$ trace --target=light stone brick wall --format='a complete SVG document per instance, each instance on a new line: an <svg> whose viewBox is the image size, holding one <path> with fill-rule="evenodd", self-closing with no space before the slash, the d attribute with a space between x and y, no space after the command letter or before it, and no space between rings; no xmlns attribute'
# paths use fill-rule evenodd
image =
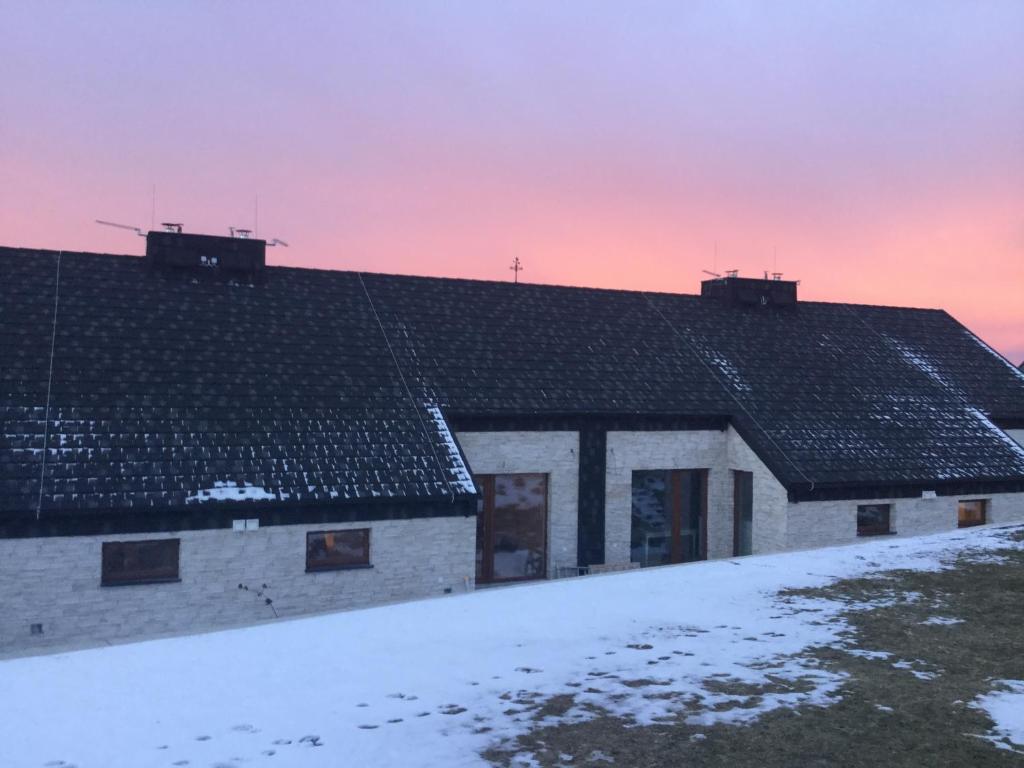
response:
<svg viewBox="0 0 1024 768"><path fill-rule="evenodd" d="M630 561L630 538L632 523L632 471L648 469L708 469L708 558L732 557L734 536L733 495L734 491L732 470L753 471L753 545L755 553L778 551L784 547L787 505L786 490L733 428L729 427L726 431L709 430L691 431L631 431L609 432L606 484L606 563L624 563Z"/></svg>
<svg viewBox="0 0 1024 768"><path fill-rule="evenodd" d="M748 471L753 473L753 504L752 547L754 555L781 551L786 548L788 497L786 489L734 429L730 426L727 432L727 465L730 470ZM728 511L730 523L729 529L731 538L732 504L732 476L727 477ZM732 554L732 540L730 537L727 551L716 550L716 556L727 556Z"/></svg>
<svg viewBox="0 0 1024 768"><path fill-rule="evenodd" d="M795 550L847 544L872 537L858 537L856 531L856 515L858 504L891 504L891 527L899 537L922 535L955 529L957 525L957 506L960 499L989 499L988 522L996 524L1024 522L1024 493L1005 493L956 496L940 496L934 499L914 498L830 501L793 503L789 505L786 549Z"/></svg>
<svg viewBox="0 0 1024 768"><path fill-rule="evenodd" d="M238 589L240 582L254 588L266 583L275 608L281 617L351 608L472 590L475 570L475 516L268 527L242 532L222 529L161 534L125 534L0 540L0 654L57 646L77 647L163 634L198 631L274 619L271 609L253 594ZM180 583L100 587L102 542L180 537ZM370 527L371 568L306 573L305 568L306 532ZM42 623L44 635L30 636L30 624Z"/></svg>
<svg viewBox="0 0 1024 768"><path fill-rule="evenodd" d="M458 432L457 438L472 472L478 474L542 473L548 475L548 553L547 576L554 576L557 566L577 566L579 436L577 431L501 431L497 432ZM475 529L470 543L475 547Z"/></svg>

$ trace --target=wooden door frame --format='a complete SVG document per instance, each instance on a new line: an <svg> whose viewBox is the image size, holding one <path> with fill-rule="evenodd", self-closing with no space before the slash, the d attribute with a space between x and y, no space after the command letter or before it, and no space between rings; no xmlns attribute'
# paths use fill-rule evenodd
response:
<svg viewBox="0 0 1024 768"><path fill-rule="evenodd" d="M682 560L682 521L684 502L682 495L682 473L693 473L696 480L700 485L700 523L699 528L700 542L697 560L707 560L708 544L707 540L708 520L708 486L709 470L705 468L698 469L668 469L669 480L668 499L671 522L670 547L670 565L689 561Z"/></svg>
<svg viewBox="0 0 1024 768"><path fill-rule="evenodd" d="M484 540L482 548L480 577L475 582L481 584L508 584L521 582L545 580L548 576L548 556L549 542L548 529L549 523L550 491L549 474L542 472L505 472L503 473L480 474L475 476L483 494L483 523L480 527L483 531ZM494 579L494 528L495 482L497 476L514 476L516 475L540 475L544 482L544 502L542 556L542 567L540 576L527 576L512 578Z"/></svg>
<svg viewBox="0 0 1024 768"><path fill-rule="evenodd" d="M709 483L709 470L705 468L696 470L700 479L701 487L701 495L700 499L701 509L701 531L700 560L708 560L708 505Z"/></svg>

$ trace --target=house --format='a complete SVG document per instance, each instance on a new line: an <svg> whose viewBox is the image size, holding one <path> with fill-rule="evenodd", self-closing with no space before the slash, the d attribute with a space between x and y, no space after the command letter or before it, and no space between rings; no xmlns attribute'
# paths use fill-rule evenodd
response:
<svg viewBox="0 0 1024 768"><path fill-rule="evenodd" d="M463 591L482 586L579 573L848 543L869 535L908 535L1024 519L1024 375L943 311L800 301L796 282L729 277L704 281L700 296L267 267L263 240L149 232L145 257L0 248L0 647L5 652L193 630Z"/></svg>

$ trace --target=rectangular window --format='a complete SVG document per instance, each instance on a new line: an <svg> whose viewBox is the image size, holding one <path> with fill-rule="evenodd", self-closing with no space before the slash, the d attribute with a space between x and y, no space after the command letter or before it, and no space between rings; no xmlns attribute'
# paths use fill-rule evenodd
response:
<svg viewBox="0 0 1024 768"><path fill-rule="evenodd" d="M961 500L958 504L958 527L962 528L985 524L987 517L987 510L988 500L982 499L980 500Z"/></svg>
<svg viewBox="0 0 1024 768"><path fill-rule="evenodd" d="M869 504L857 506L857 536L864 536L879 535L891 533L890 518L891 508L889 504Z"/></svg>
<svg viewBox="0 0 1024 768"><path fill-rule="evenodd" d="M102 562L101 585L106 586L165 582L179 580L179 561L180 539L170 539L106 542L102 543Z"/></svg>
<svg viewBox="0 0 1024 768"><path fill-rule="evenodd" d="M480 491L477 522L476 579L479 583L510 582L544 578L546 574L547 551L548 475L537 473L478 475L474 478Z"/></svg>
<svg viewBox="0 0 1024 768"><path fill-rule="evenodd" d="M370 528L327 531L307 532L306 571L337 570L341 569L365 567L370 566Z"/></svg>
<svg viewBox="0 0 1024 768"><path fill-rule="evenodd" d="M734 470L734 541L733 552L734 556L748 555L752 553L753 513L753 472Z"/></svg>
<svg viewBox="0 0 1024 768"><path fill-rule="evenodd" d="M668 470L636 470L632 472L631 495L631 561L645 567L706 559L707 509L707 469L672 469Z"/></svg>

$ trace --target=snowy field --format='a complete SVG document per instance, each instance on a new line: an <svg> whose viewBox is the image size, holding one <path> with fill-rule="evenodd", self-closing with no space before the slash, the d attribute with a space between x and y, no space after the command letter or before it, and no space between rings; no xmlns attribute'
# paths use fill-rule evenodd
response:
<svg viewBox="0 0 1024 768"><path fill-rule="evenodd" d="M742 722L775 707L831 704L842 679L795 655L811 646L844 644L841 602L777 599L781 589L822 586L836 579L896 568L939 570L961 551L1014 547L998 529L975 529L916 539L880 539L850 547L718 561L542 583L214 633L0 662L0 765L4 768L105 768L281 766L484 766L478 752L537 725L535 704L558 693L575 695L574 707L557 716L562 723L590 717L589 703L646 724L685 710L691 723ZM977 704L991 713L1002 733L1024 739L1020 717L1024 683L1009 681ZM770 675L775 692L753 703L704 681L765 683ZM957 617L935 616L935 622L955 622Z"/></svg>

